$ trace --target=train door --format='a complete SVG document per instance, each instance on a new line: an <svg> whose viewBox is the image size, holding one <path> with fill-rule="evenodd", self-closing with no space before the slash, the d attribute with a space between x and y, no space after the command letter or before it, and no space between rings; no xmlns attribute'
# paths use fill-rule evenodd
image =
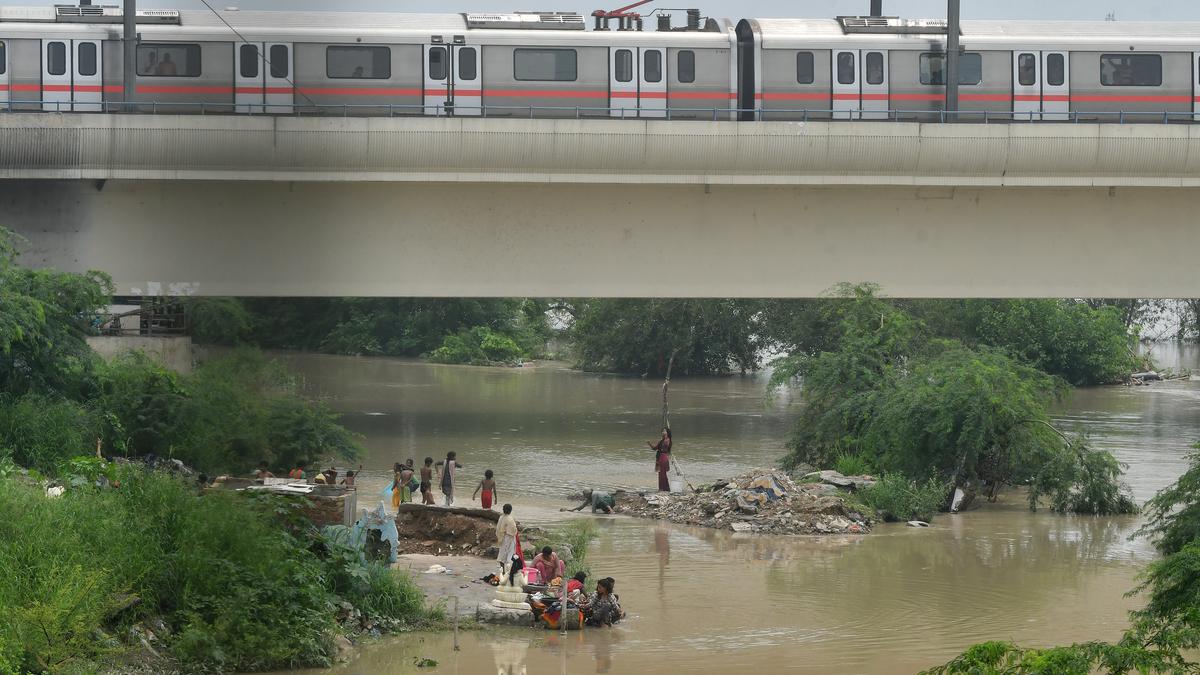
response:
<svg viewBox="0 0 1200 675"><path fill-rule="evenodd" d="M426 44L424 82L424 111L426 115L441 116L448 114L447 105L450 100L450 50L448 46L443 44Z"/></svg>
<svg viewBox="0 0 1200 675"><path fill-rule="evenodd" d="M450 92L453 114L457 116L480 116L482 112L481 60L478 46L454 45L451 50L453 68Z"/></svg>
<svg viewBox="0 0 1200 675"><path fill-rule="evenodd" d="M264 43L265 62L262 66L264 73L263 91L264 109L266 113L285 114L294 112L294 88L292 80L293 59L291 43Z"/></svg>
<svg viewBox="0 0 1200 675"><path fill-rule="evenodd" d="M620 118L627 117L637 117L638 99L638 78L635 77L636 59L636 49L632 48L610 49L610 116Z"/></svg>
<svg viewBox="0 0 1200 675"><path fill-rule="evenodd" d="M1192 79L1194 91L1193 97L1194 113L1194 121L1200 121L1200 52L1194 52L1192 59L1193 70Z"/></svg>
<svg viewBox="0 0 1200 675"><path fill-rule="evenodd" d="M1039 52L1025 51L1014 51L1013 56L1013 106L1014 120L1021 121L1034 121L1039 120L1042 107L1042 91L1041 60Z"/></svg>
<svg viewBox="0 0 1200 675"><path fill-rule="evenodd" d="M859 76L859 52L855 50L834 50L832 56L832 82L833 91L832 95L833 119L859 119L862 106L862 100Z"/></svg>
<svg viewBox="0 0 1200 675"><path fill-rule="evenodd" d="M235 111L239 113L261 114L264 110L263 61L261 51L262 43L238 43L235 52Z"/></svg>
<svg viewBox="0 0 1200 675"><path fill-rule="evenodd" d="M0 40L0 106L7 109L10 108L10 81L8 60L7 45L4 41Z"/></svg>
<svg viewBox="0 0 1200 675"><path fill-rule="evenodd" d="M70 40L42 40L43 55L42 64L42 110L71 112L72 54Z"/></svg>
<svg viewBox="0 0 1200 675"><path fill-rule="evenodd" d="M74 40L73 45L73 81L72 85L73 109L77 112L100 112L103 106L102 59L101 43L97 40Z"/></svg>
<svg viewBox="0 0 1200 675"><path fill-rule="evenodd" d="M861 56L861 107L863 119L887 119L890 106L888 63L888 51L864 51Z"/></svg>
<svg viewBox="0 0 1200 675"><path fill-rule="evenodd" d="M662 48L639 48L641 66L638 87L638 99L639 116L645 118L662 118L667 116L667 99L666 50Z"/></svg>
<svg viewBox="0 0 1200 675"><path fill-rule="evenodd" d="M1070 105L1070 75L1069 52L1042 52L1042 98L1041 107L1043 120L1056 120L1060 121L1069 119Z"/></svg>

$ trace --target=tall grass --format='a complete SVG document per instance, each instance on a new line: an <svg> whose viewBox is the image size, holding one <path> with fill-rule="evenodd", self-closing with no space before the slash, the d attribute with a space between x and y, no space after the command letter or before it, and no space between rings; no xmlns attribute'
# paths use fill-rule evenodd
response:
<svg viewBox="0 0 1200 675"><path fill-rule="evenodd" d="M8 480L0 481L0 586L0 671L82 669L105 650L92 635L98 627L117 629L153 615L161 615L174 630L171 648L184 664L197 669L252 670L328 665L334 653L334 594L327 581L341 561L316 555L307 541L282 529L267 506L233 493L199 496L189 484L166 476L129 471L121 474L118 490L75 489L58 499L47 498L39 487ZM397 620L423 618L423 600L413 585L400 577L368 567L362 574L375 605L369 610ZM143 602L116 617L112 616L122 597L135 594Z"/></svg>
<svg viewBox="0 0 1200 675"><path fill-rule="evenodd" d="M571 559L566 562L566 573L569 578L579 572L590 573L590 569L587 563L588 545L599 536L599 526L591 519L579 518L570 521L553 530L549 539L553 548L561 550L564 544L571 549L572 555Z"/></svg>
<svg viewBox="0 0 1200 675"><path fill-rule="evenodd" d="M926 483L919 483L897 473L890 473L882 476L874 486L860 491L855 495L859 500L876 511L885 521L930 520L948 501L951 485L931 477Z"/></svg>

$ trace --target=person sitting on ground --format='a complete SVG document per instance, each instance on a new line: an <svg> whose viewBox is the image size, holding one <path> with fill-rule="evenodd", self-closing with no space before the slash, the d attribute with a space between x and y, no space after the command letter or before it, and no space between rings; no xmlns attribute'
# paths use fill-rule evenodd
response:
<svg viewBox="0 0 1200 675"><path fill-rule="evenodd" d="M261 461L255 475L255 479L262 480L266 478L275 478L274 474L269 469L268 461Z"/></svg>
<svg viewBox="0 0 1200 675"><path fill-rule="evenodd" d="M295 480L305 480L304 462L297 463L296 468L295 468L289 472L289 478Z"/></svg>
<svg viewBox="0 0 1200 675"><path fill-rule="evenodd" d="M352 470L348 470L345 474L345 476L341 482L341 484L347 487L354 487L356 478L356 472Z"/></svg>
<svg viewBox="0 0 1200 675"><path fill-rule="evenodd" d="M584 500L582 504L568 511L574 512L578 512L590 505L592 513L600 511L606 514L612 514L616 507L615 499L607 492L589 489L584 489L583 494ZM560 511L567 511L567 509L560 509Z"/></svg>
<svg viewBox="0 0 1200 675"><path fill-rule="evenodd" d="M624 616L617 597L613 592L615 581L612 577L608 577L598 581L596 585L596 591L588 598L584 609L587 625L592 626L610 626L621 620Z"/></svg>
<svg viewBox="0 0 1200 675"><path fill-rule="evenodd" d="M586 580L587 574L583 572L577 572L567 583L567 594L570 596L582 592L584 588L584 584Z"/></svg>
<svg viewBox="0 0 1200 675"><path fill-rule="evenodd" d="M496 484L494 478L494 472L489 469L485 471L485 477L480 483L472 497L473 501L482 491L481 502L482 509L490 510L494 499L498 497L496 490Z"/></svg>
<svg viewBox="0 0 1200 675"><path fill-rule="evenodd" d="M542 584L548 584L554 579L564 576L565 572L565 563L555 554L550 546L544 546L539 555L535 556L532 565L539 573Z"/></svg>

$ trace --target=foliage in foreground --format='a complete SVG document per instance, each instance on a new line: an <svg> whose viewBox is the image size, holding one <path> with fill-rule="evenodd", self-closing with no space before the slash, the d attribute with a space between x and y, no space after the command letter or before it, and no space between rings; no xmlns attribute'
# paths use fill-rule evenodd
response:
<svg viewBox="0 0 1200 675"><path fill-rule="evenodd" d="M1053 509L1103 514L1132 512L1137 509L1120 483L1120 467L1108 453L1088 448L1084 440L1065 437L1050 424L1047 407L1065 389L1062 381L1015 360L997 348L970 349L959 342L932 337L926 325L892 303L876 298L873 287L854 287L851 301L839 305L836 343L831 350L812 354L796 354L781 361L773 377L776 382L802 378L801 407L786 465L830 466L844 455L854 455L880 471L923 481L932 476L941 482L982 481L1030 485L1031 509L1045 496Z"/></svg>
<svg viewBox="0 0 1200 675"><path fill-rule="evenodd" d="M1117 643L1090 642L1068 646L1039 649L1021 647L1009 642L990 642L974 645L950 662L927 671L932 675L1086 675L1093 673L1120 675L1131 672L1148 673L1200 673L1200 664L1189 660L1200 647L1200 512L1195 508L1200 496L1200 454L1192 454L1190 468L1173 486L1161 491L1147 505L1148 523L1134 536L1149 536L1165 557L1150 564L1139 577L1139 585L1127 595L1147 594L1147 606L1130 613L1131 626Z"/></svg>
<svg viewBox="0 0 1200 675"><path fill-rule="evenodd" d="M172 651L186 665L195 669L250 670L328 665L333 655L334 605L341 593L364 610L405 624L428 619L419 590L404 576L348 556L318 555L307 536L289 533L278 521L279 501L255 501L236 493L198 495L192 486L174 478L130 469L119 474L119 489L78 488L57 499L47 498L40 487L13 480L0 480L0 541L0 568L6 570L0 581L0 671L86 669L91 661L114 649L95 637L97 629L116 632L150 616L161 616L173 630ZM114 617L122 595L135 595L143 602ZM362 579L361 593L348 586L335 588L334 579Z"/></svg>

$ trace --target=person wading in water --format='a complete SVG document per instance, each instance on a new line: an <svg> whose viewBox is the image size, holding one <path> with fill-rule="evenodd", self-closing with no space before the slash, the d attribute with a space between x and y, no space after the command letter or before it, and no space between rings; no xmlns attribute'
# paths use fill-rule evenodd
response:
<svg viewBox="0 0 1200 675"><path fill-rule="evenodd" d="M441 489L444 495L444 503L446 507L453 506L454 498L454 475L458 469L466 468L456 461L456 452L452 451L447 454L446 459L437 463L441 485Z"/></svg>
<svg viewBox="0 0 1200 675"><path fill-rule="evenodd" d="M658 490L661 492L670 492L670 487L668 475L670 467L670 455L672 447L672 437L670 427L664 427L662 431L662 435L657 444L651 442L647 442L648 446L655 451L655 467L658 474Z"/></svg>

